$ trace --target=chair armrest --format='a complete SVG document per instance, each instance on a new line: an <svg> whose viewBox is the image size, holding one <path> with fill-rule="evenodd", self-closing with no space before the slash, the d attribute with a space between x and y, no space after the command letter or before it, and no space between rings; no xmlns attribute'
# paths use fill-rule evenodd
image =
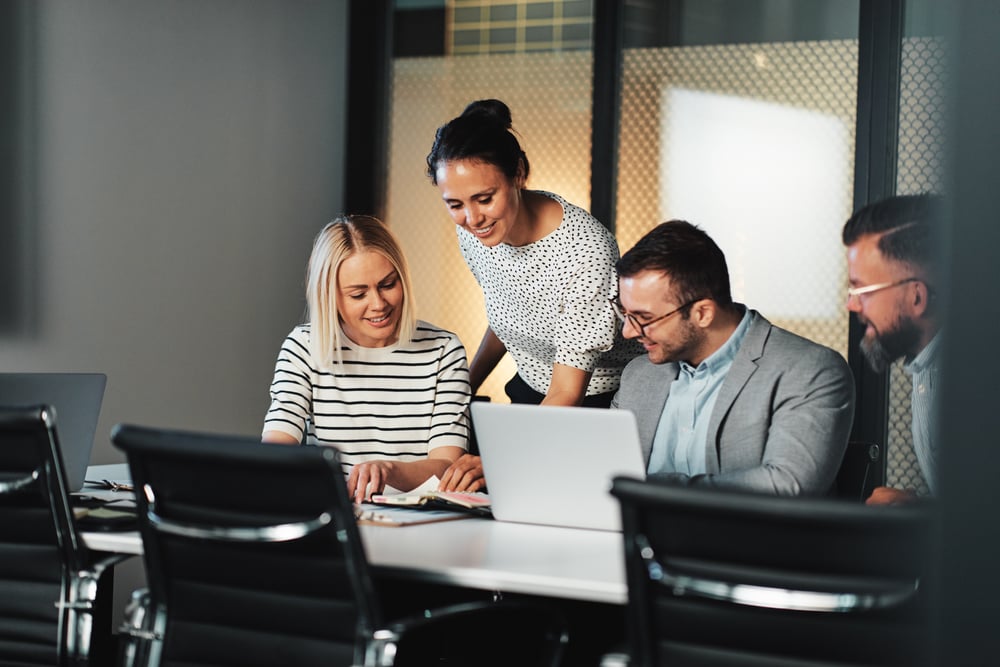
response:
<svg viewBox="0 0 1000 667"><path fill-rule="evenodd" d="M102 554L102 556L90 564L81 574L98 579L100 578L107 569L113 567L126 560L136 556L133 554Z"/></svg>
<svg viewBox="0 0 1000 667"><path fill-rule="evenodd" d="M683 559L677 558L668 563L659 560L645 535L637 534L633 538L650 580L670 590L673 596L686 596L744 605L789 611L844 613L888 608L906 603L917 594L920 586L920 579L874 582L858 577L823 577L824 589L816 587L817 577L797 577L783 574L775 584L774 572L759 568L737 568L730 566L713 566L711 574L705 564L697 563L698 572L693 572L690 564L685 568L676 567ZM751 571L757 582L752 584L748 575ZM734 576L736 569L744 570Z"/></svg>
<svg viewBox="0 0 1000 667"><path fill-rule="evenodd" d="M88 567L75 573L72 584L73 588L67 606L79 611L89 611L93 609L93 604L97 597L97 589L100 578L107 569L133 556L125 554L113 554L91 563Z"/></svg>
<svg viewBox="0 0 1000 667"><path fill-rule="evenodd" d="M89 660L94 629L94 614L98 593L98 584L105 571L133 555L111 554L103 557L91 563L86 568L74 573L71 577L66 601L55 603L59 607L67 608L67 652L71 657L84 661Z"/></svg>

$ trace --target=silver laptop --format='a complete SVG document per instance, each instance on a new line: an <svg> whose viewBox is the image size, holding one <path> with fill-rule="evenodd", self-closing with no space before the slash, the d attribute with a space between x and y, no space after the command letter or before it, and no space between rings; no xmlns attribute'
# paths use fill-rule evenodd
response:
<svg viewBox="0 0 1000 667"><path fill-rule="evenodd" d="M645 466L634 415L630 411L575 407L545 407L529 405L473 402L471 406L472 421L478 443L493 515L496 520L617 531L622 530L618 501L608 492L616 474L645 478Z"/></svg>
<svg viewBox="0 0 1000 667"><path fill-rule="evenodd" d="M74 492L82 489L87 468L89 464L106 384L106 375L101 373L0 373L0 406L31 406L45 404L55 408L55 429L59 443L69 491Z"/></svg>

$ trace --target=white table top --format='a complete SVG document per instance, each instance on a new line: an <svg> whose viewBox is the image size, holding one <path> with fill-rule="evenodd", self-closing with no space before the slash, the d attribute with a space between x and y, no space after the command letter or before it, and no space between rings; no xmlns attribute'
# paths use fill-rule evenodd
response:
<svg viewBox="0 0 1000 667"><path fill-rule="evenodd" d="M618 604L624 604L627 598L621 533L511 523L475 518L398 527L362 525L360 530L370 564L374 570L383 574L424 581L472 588ZM137 554L143 549L137 532L87 532L82 535L88 546L97 550ZM91 466L87 479L128 480L127 467L119 466Z"/></svg>

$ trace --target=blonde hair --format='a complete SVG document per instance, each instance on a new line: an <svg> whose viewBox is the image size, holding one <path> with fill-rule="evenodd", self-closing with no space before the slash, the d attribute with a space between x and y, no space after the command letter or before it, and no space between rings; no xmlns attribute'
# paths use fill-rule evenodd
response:
<svg viewBox="0 0 1000 667"><path fill-rule="evenodd" d="M409 271L398 240L385 224L376 218L365 215L345 215L337 218L325 226L315 239L307 270L306 293L309 312L311 354L321 370L332 370L343 363L341 349L343 343L338 311L338 294L337 277L340 266L348 258L362 251L376 252L385 257L397 272L402 284L403 296L402 311L397 331L398 341L411 341L415 333L416 321Z"/></svg>

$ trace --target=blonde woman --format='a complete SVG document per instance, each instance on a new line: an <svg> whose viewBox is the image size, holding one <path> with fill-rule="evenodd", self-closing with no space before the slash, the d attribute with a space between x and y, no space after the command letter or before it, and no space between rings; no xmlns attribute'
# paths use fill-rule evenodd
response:
<svg viewBox="0 0 1000 667"><path fill-rule="evenodd" d="M307 280L308 322L295 327L281 346L271 387L271 405L265 418L262 439L273 443L335 445L342 454L349 494L359 503L389 486L407 492L433 475L439 476L467 450L469 431L467 409L471 394L465 349L454 334L416 319L408 269L399 244L389 229L374 217L355 215L341 217L326 225L315 240L309 262Z"/></svg>

